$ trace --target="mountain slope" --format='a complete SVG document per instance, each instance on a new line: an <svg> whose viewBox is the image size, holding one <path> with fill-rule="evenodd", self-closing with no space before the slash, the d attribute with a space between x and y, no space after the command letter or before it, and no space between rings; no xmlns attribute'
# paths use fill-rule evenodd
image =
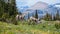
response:
<svg viewBox="0 0 60 34"><path fill-rule="evenodd" d="M35 11L36 9L38 12L39 17L41 17L45 15L48 7L48 4L43 2L38 2L32 6L25 11L23 12L29 12L30 14L30 15L36 12Z"/></svg>
<svg viewBox="0 0 60 34"><path fill-rule="evenodd" d="M37 2L37 3L30 7L29 9L35 10L38 9L46 9L48 5L47 3L41 2Z"/></svg>
<svg viewBox="0 0 60 34"><path fill-rule="evenodd" d="M60 11L58 8L59 7L54 6L56 5L60 5L57 3L58 4L49 5L46 3L42 2L38 2L23 12L28 13L28 11L30 15L33 16L30 14L34 14L36 9L38 12L39 17L43 17L43 16L47 14L45 13L48 13L52 15L55 15L58 9Z"/></svg>
<svg viewBox="0 0 60 34"><path fill-rule="evenodd" d="M56 15L57 9L60 13L60 3L55 3L57 4L49 5L48 9L49 7L49 11L53 14L54 12Z"/></svg>

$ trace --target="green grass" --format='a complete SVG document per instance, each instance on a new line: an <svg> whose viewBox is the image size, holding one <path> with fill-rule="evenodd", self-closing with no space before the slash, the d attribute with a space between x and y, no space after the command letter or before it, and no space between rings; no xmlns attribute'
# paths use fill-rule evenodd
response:
<svg viewBox="0 0 60 34"><path fill-rule="evenodd" d="M58 22L53 21L48 21L50 22L46 21L46 22L35 25L28 25L28 24L25 20L24 23L20 22L18 22L18 25L11 24L11 23L0 22L0 34L60 34L60 29L56 29L54 25L56 25L54 24ZM49 24L49 25L48 26L48 24Z"/></svg>

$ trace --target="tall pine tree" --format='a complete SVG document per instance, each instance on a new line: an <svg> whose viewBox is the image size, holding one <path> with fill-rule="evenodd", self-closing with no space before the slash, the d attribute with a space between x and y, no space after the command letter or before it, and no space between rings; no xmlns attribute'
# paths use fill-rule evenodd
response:
<svg viewBox="0 0 60 34"><path fill-rule="evenodd" d="M60 17L58 9L56 15L56 20L59 20L59 15Z"/></svg>
<svg viewBox="0 0 60 34"><path fill-rule="evenodd" d="M38 18L38 14L37 9L35 13L35 18L39 19Z"/></svg>
<svg viewBox="0 0 60 34"><path fill-rule="evenodd" d="M28 20L30 17L29 12L28 14Z"/></svg>

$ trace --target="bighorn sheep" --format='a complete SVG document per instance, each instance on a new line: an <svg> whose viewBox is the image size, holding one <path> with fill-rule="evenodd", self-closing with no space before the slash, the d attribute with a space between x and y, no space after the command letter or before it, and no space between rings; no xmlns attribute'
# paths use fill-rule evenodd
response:
<svg viewBox="0 0 60 34"><path fill-rule="evenodd" d="M25 15L17 15L16 18L16 20L23 20Z"/></svg>
<svg viewBox="0 0 60 34"><path fill-rule="evenodd" d="M16 18L16 20L23 20L25 16L26 15L30 12L26 11L28 12L24 12L20 15L17 15Z"/></svg>
<svg viewBox="0 0 60 34"><path fill-rule="evenodd" d="M37 23L40 23L39 19L33 18L35 17L30 17L30 22L31 20Z"/></svg>

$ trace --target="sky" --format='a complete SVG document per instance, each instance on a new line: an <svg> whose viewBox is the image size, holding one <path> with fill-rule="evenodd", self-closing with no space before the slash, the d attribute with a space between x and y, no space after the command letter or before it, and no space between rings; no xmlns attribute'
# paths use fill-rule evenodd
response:
<svg viewBox="0 0 60 34"><path fill-rule="evenodd" d="M17 7L20 8L25 6L29 6L29 7L40 1L44 2L49 4L49 5L57 3L60 3L60 0L16 0Z"/></svg>

